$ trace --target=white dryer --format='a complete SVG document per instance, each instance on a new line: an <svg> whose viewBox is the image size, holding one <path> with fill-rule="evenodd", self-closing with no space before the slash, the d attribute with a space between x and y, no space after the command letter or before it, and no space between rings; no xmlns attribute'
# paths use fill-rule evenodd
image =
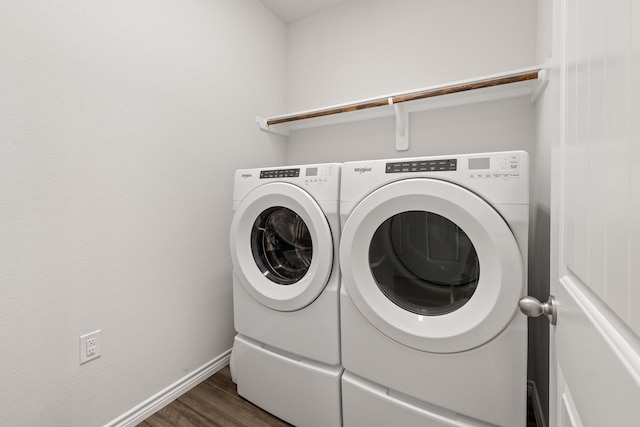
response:
<svg viewBox="0 0 640 427"><path fill-rule="evenodd" d="M230 233L230 244L233 267L234 326L238 334L235 338L231 358L232 377L237 384L240 395L282 419L298 426L318 426L341 425L340 377L342 373L339 332L339 292L340 282L338 256L340 223L339 216L339 192L341 164L324 164L241 170L236 171L234 187L234 213Z"/></svg>
<svg viewBox="0 0 640 427"><path fill-rule="evenodd" d="M518 299L526 294L529 202L528 154L522 151L354 162L343 163L340 212L343 225L340 252L342 274L341 311L343 419L345 426L419 425L432 427L455 426L491 426L522 427L526 425L527 319L518 312Z"/></svg>

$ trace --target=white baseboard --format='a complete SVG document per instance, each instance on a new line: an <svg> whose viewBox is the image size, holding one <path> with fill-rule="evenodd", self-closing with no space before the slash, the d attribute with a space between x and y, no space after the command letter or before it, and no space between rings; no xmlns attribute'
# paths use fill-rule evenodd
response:
<svg viewBox="0 0 640 427"><path fill-rule="evenodd" d="M531 399L533 407L537 425L539 427L546 427L546 423L539 396L536 385L534 381L528 380L528 393Z"/></svg>
<svg viewBox="0 0 640 427"><path fill-rule="evenodd" d="M129 411L108 423L103 427L133 427L147 418L157 411L182 395L227 365L230 359L231 348L221 355L205 364L148 399L144 401Z"/></svg>

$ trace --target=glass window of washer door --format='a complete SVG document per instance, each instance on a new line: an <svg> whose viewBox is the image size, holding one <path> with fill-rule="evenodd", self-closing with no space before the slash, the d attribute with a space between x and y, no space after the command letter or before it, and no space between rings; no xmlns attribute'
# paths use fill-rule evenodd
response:
<svg viewBox="0 0 640 427"><path fill-rule="evenodd" d="M277 284L284 285L290 285L299 281L307 272L311 263L313 250L311 236L308 228L304 221L293 211L284 207L276 206L263 211L254 222L251 234L251 246L253 257L258 267L265 277Z"/></svg>
<svg viewBox="0 0 640 427"><path fill-rule="evenodd" d="M393 216L382 223L374 233L369 249L369 263L372 274L379 288L387 298L400 307L416 314L429 316L446 314L455 311L467 303L474 293L479 279L480 269L477 253L471 241L465 232L450 220L434 213L422 211L408 211Z"/></svg>

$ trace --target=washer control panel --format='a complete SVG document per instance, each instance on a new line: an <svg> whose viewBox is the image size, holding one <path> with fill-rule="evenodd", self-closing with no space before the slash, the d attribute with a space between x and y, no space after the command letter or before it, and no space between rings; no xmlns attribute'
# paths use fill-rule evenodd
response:
<svg viewBox="0 0 640 427"><path fill-rule="evenodd" d="M277 187L283 183L292 184L307 191L316 201L339 201L339 193L342 164L338 163L319 163L304 165L290 165L249 169L239 169L235 171L233 195L234 203L238 203L254 190L262 186L268 186L278 193Z"/></svg>
<svg viewBox="0 0 640 427"><path fill-rule="evenodd" d="M278 169L264 170L260 171L260 179L288 178L295 177L300 177L300 168L292 168L290 169Z"/></svg>
<svg viewBox="0 0 640 427"><path fill-rule="evenodd" d="M317 165L319 166L298 167L294 168L274 169L270 169L260 170L259 179L274 179L293 178L292 182L302 183L305 185L317 185L322 184L334 179L338 176L337 168L332 165Z"/></svg>
<svg viewBox="0 0 640 427"><path fill-rule="evenodd" d="M330 166L321 166L315 167L308 167L304 168L304 185L320 185L328 182L329 181L333 180L337 173L336 167Z"/></svg>

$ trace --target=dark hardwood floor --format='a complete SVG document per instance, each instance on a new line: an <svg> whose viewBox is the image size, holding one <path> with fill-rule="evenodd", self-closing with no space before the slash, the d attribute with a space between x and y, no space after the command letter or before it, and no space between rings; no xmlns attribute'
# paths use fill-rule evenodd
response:
<svg viewBox="0 0 640 427"><path fill-rule="evenodd" d="M138 427L227 427L282 427L290 425L255 406L238 395L236 391L236 385L231 381L230 368L226 366L203 382L154 414L138 425Z"/></svg>
<svg viewBox="0 0 640 427"><path fill-rule="evenodd" d="M215 374L151 416L138 425L138 427L235 427L284 427L290 425L255 406L238 395L236 391L236 386L231 380L229 367L227 366ZM527 427L537 427L530 403Z"/></svg>

